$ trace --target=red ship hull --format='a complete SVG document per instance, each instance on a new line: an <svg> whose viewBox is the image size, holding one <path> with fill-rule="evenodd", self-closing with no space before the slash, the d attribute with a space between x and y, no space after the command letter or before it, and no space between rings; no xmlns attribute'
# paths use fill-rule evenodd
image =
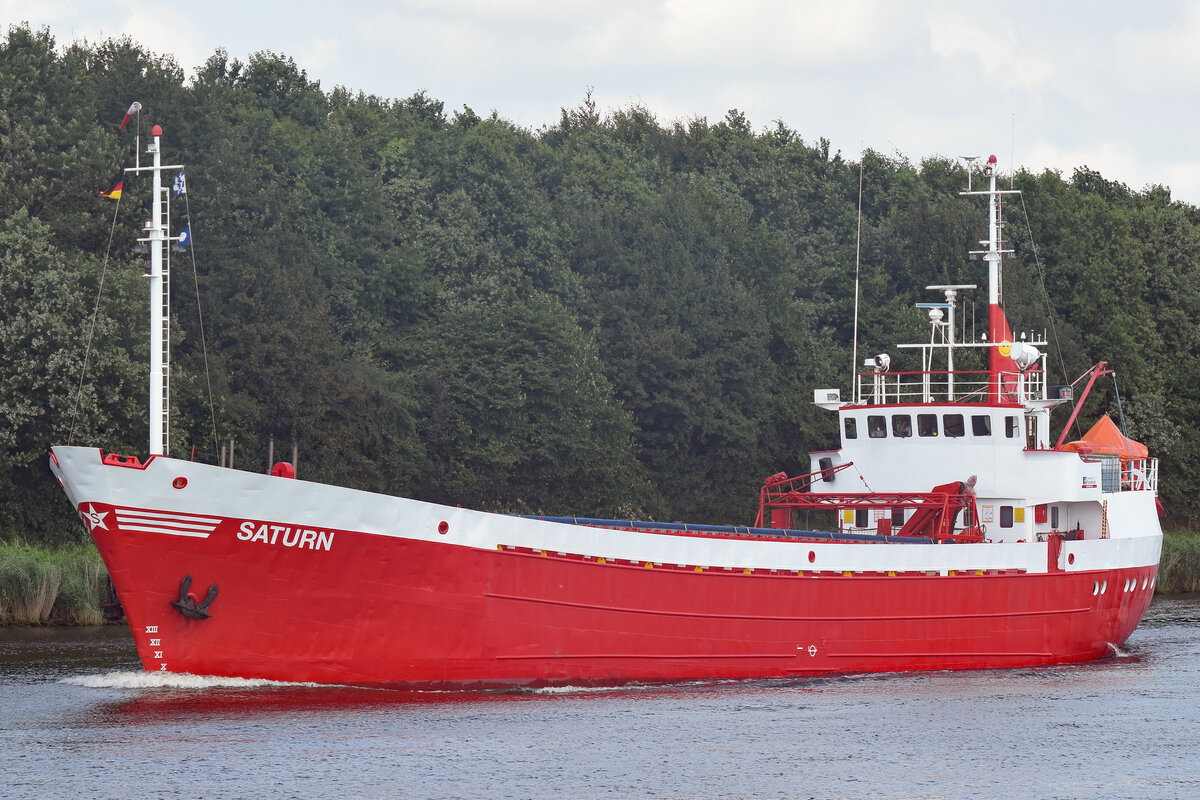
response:
<svg viewBox="0 0 1200 800"><path fill-rule="evenodd" d="M314 559L312 549L260 546L247 557L246 542L238 539L236 521L225 519L207 539L94 530L147 670L329 683L476 687L727 679L875 671L1011 667L1084 661L1103 657L1130 635L1150 603L1157 566L1066 573L874 574L712 569L624 562L522 549L493 550L338 530L335 558ZM188 619L172 607L184 575L192 576L195 596L220 585L209 619Z"/></svg>

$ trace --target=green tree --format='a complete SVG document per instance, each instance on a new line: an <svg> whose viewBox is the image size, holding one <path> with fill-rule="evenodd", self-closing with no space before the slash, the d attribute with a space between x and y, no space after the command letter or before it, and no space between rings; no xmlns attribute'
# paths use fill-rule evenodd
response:
<svg viewBox="0 0 1200 800"><path fill-rule="evenodd" d="M140 274L126 263L110 263L105 270L98 260L66 255L52 244L49 227L20 210L0 226L0 495L0 530L18 534L40 532L44 538L61 541L79 533L65 504L47 502L54 482L46 466L50 445L85 441L111 451L139 452L145 448L144 373L137 365L145 362L145 347L123 310L144 287ZM103 271L107 290L98 309L95 305L96 290Z"/></svg>

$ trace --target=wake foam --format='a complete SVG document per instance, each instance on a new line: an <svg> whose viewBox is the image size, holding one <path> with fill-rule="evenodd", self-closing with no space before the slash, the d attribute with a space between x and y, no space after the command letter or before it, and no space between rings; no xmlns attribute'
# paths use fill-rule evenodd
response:
<svg viewBox="0 0 1200 800"><path fill-rule="evenodd" d="M119 671L96 675L80 675L60 679L60 683L88 688L107 689L183 689L192 690L215 689L248 689L270 687L319 687L314 683L293 683L259 679L207 676L178 673L143 671Z"/></svg>
<svg viewBox="0 0 1200 800"><path fill-rule="evenodd" d="M631 690L639 687L623 686L580 686L567 685L563 686L544 687L526 690L529 694L550 696L559 695L594 694L609 693Z"/></svg>
<svg viewBox="0 0 1200 800"><path fill-rule="evenodd" d="M1123 649L1110 642L1106 644L1115 658L1127 658L1131 656L1132 652L1121 650Z"/></svg>

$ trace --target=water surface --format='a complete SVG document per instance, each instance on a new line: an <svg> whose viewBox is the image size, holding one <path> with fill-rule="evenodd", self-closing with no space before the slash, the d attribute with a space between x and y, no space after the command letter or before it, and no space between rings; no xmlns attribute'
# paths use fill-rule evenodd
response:
<svg viewBox="0 0 1200 800"><path fill-rule="evenodd" d="M0 797L295 798L324 797L487 798L1200 798L1200 597L1158 597L1121 655L1082 666L1001 671L872 675L816 680L774 680L511 694L415 692L293 685L142 673L128 629L0 629L0 757L4 764Z"/></svg>

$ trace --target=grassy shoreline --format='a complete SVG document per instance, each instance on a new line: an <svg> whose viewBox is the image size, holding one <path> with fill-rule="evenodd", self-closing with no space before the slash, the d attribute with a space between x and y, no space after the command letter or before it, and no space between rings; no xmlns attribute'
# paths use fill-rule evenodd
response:
<svg viewBox="0 0 1200 800"><path fill-rule="evenodd" d="M70 625L99 625L104 623L101 605L107 594L107 572L96 548L90 543L51 548L14 542L0 542L0 624L37 625L47 624Z"/></svg>
<svg viewBox="0 0 1200 800"><path fill-rule="evenodd" d="M0 625L99 625L104 623L101 605L107 594L107 574L98 552L91 543L52 548L13 542L0 542ZM1200 531L1182 530L1165 532L1156 593L1200 592Z"/></svg>
<svg viewBox="0 0 1200 800"><path fill-rule="evenodd" d="M1165 531L1163 547L1155 593L1187 593L1200 592L1200 531L1193 530Z"/></svg>

